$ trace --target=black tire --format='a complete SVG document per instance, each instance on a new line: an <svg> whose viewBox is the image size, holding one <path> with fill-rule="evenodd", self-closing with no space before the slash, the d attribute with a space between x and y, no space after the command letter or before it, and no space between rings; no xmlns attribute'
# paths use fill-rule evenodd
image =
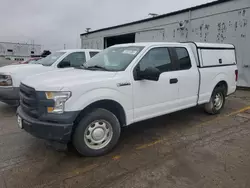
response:
<svg viewBox="0 0 250 188"><path fill-rule="evenodd" d="M112 150L117 143L119 139L121 130L121 127L119 121L115 115L109 111L108 110L99 108L100 109L96 109L88 114L84 117L82 119L77 126L74 132L73 137L73 144L76 149L79 153L80 154L84 156L98 156L103 155L107 153ZM93 149L89 147L88 146L85 141L84 137L85 131L89 126L91 123L99 119L107 121L111 126L112 127L113 135L111 138L110 142L104 147L100 149Z"/></svg>
<svg viewBox="0 0 250 188"><path fill-rule="evenodd" d="M226 88L224 87L216 87L213 92L210 100L208 104L207 102L205 105L205 111L210 114L212 115L219 114L224 107L225 103L226 92ZM214 101L217 94L220 94L222 97L222 101L223 99L221 107L218 110L214 104Z"/></svg>

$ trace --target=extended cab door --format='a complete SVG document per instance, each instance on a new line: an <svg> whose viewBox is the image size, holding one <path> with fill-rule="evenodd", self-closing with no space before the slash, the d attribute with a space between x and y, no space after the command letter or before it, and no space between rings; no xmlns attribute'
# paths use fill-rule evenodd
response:
<svg viewBox="0 0 250 188"><path fill-rule="evenodd" d="M178 79L179 87L179 96L178 94L179 100L179 109L177 110L183 109L194 106L196 106L198 97L199 84L199 74L195 58L194 57L193 52L184 47L173 47L172 50L174 62L176 66L176 74Z"/></svg>
<svg viewBox="0 0 250 188"><path fill-rule="evenodd" d="M134 69L134 78L132 82L133 88L134 114L134 122L162 115L175 110L178 106L178 94L179 85L177 75L175 70L174 63L173 59L171 55L171 49L167 47L154 47L149 49L139 62ZM147 67L154 67L160 70L160 76L158 81L154 81L143 79L141 80L137 78L136 72L140 71L144 71Z"/></svg>

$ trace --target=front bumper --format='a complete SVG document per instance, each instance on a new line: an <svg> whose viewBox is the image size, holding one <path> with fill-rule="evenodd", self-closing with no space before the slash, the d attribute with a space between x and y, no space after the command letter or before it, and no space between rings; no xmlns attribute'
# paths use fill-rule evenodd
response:
<svg viewBox="0 0 250 188"><path fill-rule="evenodd" d="M20 91L19 87L0 87L0 101L1 101L7 104L12 105L18 105L19 103L19 99L20 99L19 95L19 91Z"/></svg>
<svg viewBox="0 0 250 188"><path fill-rule="evenodd" d="M21 117L22 121L23 129L27 132L36 137L50 141L54 141L62 143L66 143L70 142L73 128L73 120L72 123L66 122L68 123L63 123L60 119L60 117L64 119L64 114L58 115L57 116L54 120L53 122L49 121L41 120L31 117L25 113L22 109L22 107L18 107L17 111L17 115ZM77 112L72 112L70 116L72 120L77 116ZM65 115L68 116L70 115Z"/></svg>

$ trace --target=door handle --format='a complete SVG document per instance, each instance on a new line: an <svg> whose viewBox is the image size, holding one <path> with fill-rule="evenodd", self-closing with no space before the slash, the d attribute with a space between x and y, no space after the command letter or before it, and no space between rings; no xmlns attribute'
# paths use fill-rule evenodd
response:
<svg viewBox="0 0 250 188"><path fill-rule="evenodd" d="M177 78L172 78L174 79L170 79L170 84L175 84L179 81L178 80Z"/></svg>

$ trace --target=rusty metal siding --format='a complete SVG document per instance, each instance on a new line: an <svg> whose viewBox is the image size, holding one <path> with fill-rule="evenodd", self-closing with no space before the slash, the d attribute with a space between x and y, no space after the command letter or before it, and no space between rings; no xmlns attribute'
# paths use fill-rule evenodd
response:
<svg viewBox="0 0 250 188"><path fill-rule="evenodd" d="M249 40L249 37L247 38L249 27L249 19L250 11L249 7L244 9L236 10L218 15L214 15L210 16L200 19L192 20L190 24L191 24L191 31L186 31L188 36L187 40L194 41L206 42L227 43L231 43L235 45L237 52L237 60L239 72L239 86L246 86L250 87L250 68L249 70L244 66L249 62L248 60L250 57L248 54L247 50L246 52L249 42L246 41Z"/></svg>
<svg viewBox="0 0 250 188"><path fill-rule="evenodd" d="M250 87L250 35L250 0L234 0L232 1L226 2L216 5L192 11L183 12L179 14L157 19L151 21L125 26L93 33L88 35L81 36L82 42L82 47L84 48L91 47L92 43L96 43L96 40L102 40L101 44L101 48L103 48L103 37L112 36L130 33L136 33L136 41L159 41L161 37L163 41L168 41L170 42L175 41L180 42L189 41L206 42L227 43L231 43L235 45L237 52L237 60L239 72L239 86ZM182 22L183 27L180 27L180 22ZM87 43L90 45L83 45ZM160 30L162 34L159 33Z"/></svg>
<svg viewBox="0 0 250 188"><path fill-rule="evenodd" d="M163 29L152 29L154 30L149 30L138 32L136 33L135 40L137 42L145 42L149 41L156 42L160 42L164 40L164 38L165 30Z"/></svg>
<svg viewBox="0 0 250 188"><path fill-rule="evenodd" d="M242 31L241 36L241 40L238 41L238 49L237 53L239 53L238 58L240 61L240 62L238 66L239 70L239 86L250 87L250 47L250 7L246 12L247 26L244 33Z"/></svg>
<svg viewBox="0 0 250 188"><path fill-rule="evenodd" d="M84 49L103 49L104 43L104 38L102 37L98 37L94 38L89 38L91 39L86 38L83 40L81 40L81 47Z"/></svg>

